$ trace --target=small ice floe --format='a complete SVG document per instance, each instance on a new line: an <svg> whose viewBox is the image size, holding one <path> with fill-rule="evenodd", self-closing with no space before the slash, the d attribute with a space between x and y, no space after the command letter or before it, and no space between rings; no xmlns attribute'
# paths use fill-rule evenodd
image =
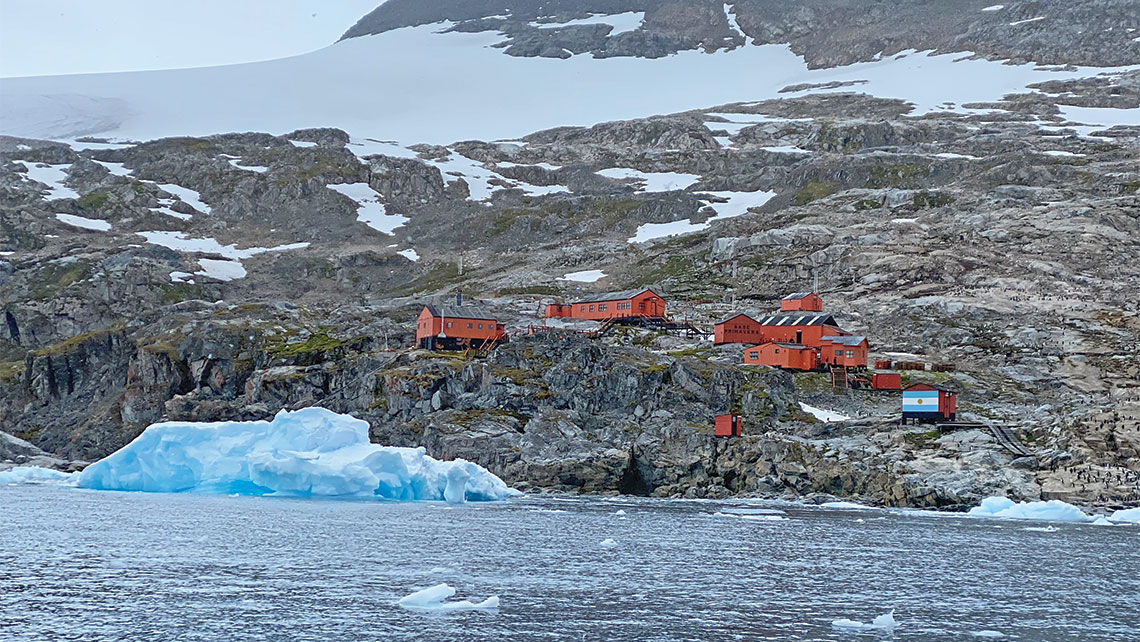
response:
<svg viewBox="0 0 1140 642"><path fill-rule="evenodd" d="M1080 508L1062 501L1056 500L1016 503L1005 497L990 497L983 500L979 506L973 508L966 514L971 517L992 518L1023 519L1063 522L1092 522L1095 518L1084 513Z"/></svg>
<svg viewBox="0 0 1140 642"><path fill-rule="evenodd" d="M72 478L73 473L66 473L52 469L33 466L15 467L5 471L0 471L0 485L39 483L66 482Z"/></svg>
<svg viewBox="0 0 1140 642"><path fill-rule="evenodd" d="M416 611L458 611L481 610L497 610L499 606L499 598L494 595L481 602L475 603L468 600L449 602L443 601L455 595L456 589L445 583L437 585L418 591L399 599L397 604L406 609Z"/></svg>
<svg viewBox="0 0 1140 642"><path fill-rule="evenodd" d="M856 520L855 519L856 523L866 523L864 522L866 521L861 518L860 518Z"/></svg>
<svg viewBox="0 0 1140 642"><path fill-rule="evenodd" d="M898 626L898 624L894 617L894 610L890 612L879 616L873 619L869 624L844 618L833 620L831 624L833 628L843 630L855 630L859 631L872 630L892 630Z"/></svg>
<svg viewBox="0 0 1140 642"><path fill-rule="evenodd" d="M819 505L820 507L832 509L857 510L879 510L875 507L852 502L842 501L835 501L833 502L826 502Z"/></svg>
<svg viewBox="0 0 1140 642"><path fill-rule="evenodd" d="M622 509L619 509L613 514L617 516L622 516L626 515L626 511Z"/></svg>
<svg viewBox="0 0 1140 642"><path fill-rule="evenodd" d="M617 547L617 543L614 539L610 538L606 538L600 542L599 546L604 549L612 549Z"/></svg>
<svg viewBox="0 0 1140 642"><path fill-rule="evenodd" d="M971 632L974 637L994 639L1000 638L1004 638L1005 634L997 631L991 630L983 630L979 631Z"/></svg>
<svg viewBox="0 0 1140 642"><path fill-rule="evenodd" d="M1092 525L1097 526L1114 526L1113 522L1103 516L1097 516L1095 520L1092 523Z"/></svg>
<svg viewBox="0 0 1140 642"><path fill-rule="evenodd" d="M732 508L730 507L714 514L714 516L721 517L735 518L756 521L781 521L786 519L784 511L773 509L751 508Z"/></svg>
<svg viewBox="0 0 1140 642"><path fill-rule="evenodd" d="M1027 527L1022 530L1026 531L1037 532L1051 533L1056 532L1060 529L1058 529L1052 525L1044 527Z"/></svg>

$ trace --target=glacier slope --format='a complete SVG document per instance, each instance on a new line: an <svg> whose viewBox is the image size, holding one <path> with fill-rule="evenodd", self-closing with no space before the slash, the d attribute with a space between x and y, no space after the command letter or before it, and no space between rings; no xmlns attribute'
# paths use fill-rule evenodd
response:
<svg viewBox="0 0 1140 642"><path fill-rule="evenodd" d="M265 131L280 134L307 127L339 127L357 136L411 143L446 143L467 139L502 140L553 127L583 125L683 111L713 105L799 95L821 88L780 95L779 90L792 84L867 81L839 91L856 91L913 102L916 115L938 111L970 112L962 104L994 101L1037 82L1085 77L1129 68L1076 68L1061 70L972 59L969 53L934 55L908 51L885 59L835 68L812 70L785 45L750 46L709 54L692 50L657 59L622 57L596 59L582 54L565 60L512 57L491 46L503 40L497 32L443 33L447 23L399 29L373 36L352 38L308 54L266 62L182 70L0 79L0 134L55 139L95 134L141 140L172 136L195 136L237 131ZM1140 123L1140 108L1112 114L1114 120Z"/></svg>

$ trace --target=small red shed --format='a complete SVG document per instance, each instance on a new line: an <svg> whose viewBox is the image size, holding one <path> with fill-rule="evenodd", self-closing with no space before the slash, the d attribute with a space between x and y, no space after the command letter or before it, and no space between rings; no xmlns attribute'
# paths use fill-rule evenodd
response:
<svg viewBox="0 0 1140 642"><path fill-rule="evenodd" d="M872 389L877 390L901 390L901 373L874 373L872 376Z"/></svg>
<svg viewBox="0 0 1140 642"><path fill-rule="evenodd" d="M802 311L819 312L823 310L822 298L817 294L813 292L800 292L788 295L781 300L781 311Z"/></svg>
<svg viewBox="0 0 1140 642"><path fill-rule="evenodd" d="M816 349L798 344L778 342L771 342L764 344L747 348L744 353L743 363L750 365L762 365L778 367L789 370L806 371L815 370L819 364Z"/></svg>
<svg viewBox="0 0 1140 642"><path fill-rule="evenodd" d="M714 426L714 432L715 436L722 437L741 436L742 432L742 416L733 414L722 414L715 417Z"/></svg>

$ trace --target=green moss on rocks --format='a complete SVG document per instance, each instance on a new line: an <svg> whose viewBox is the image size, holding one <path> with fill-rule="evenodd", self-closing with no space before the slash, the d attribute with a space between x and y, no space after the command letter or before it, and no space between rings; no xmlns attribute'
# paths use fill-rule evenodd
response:
<svg viewBox="0 0 1140 642"><path fill-rule="evenodd" d="M810 181L803 184L795 196L793 201L798 205L805 205L809 203L829 196L837 192L839 187L836 183L820 181Z"/></svg>

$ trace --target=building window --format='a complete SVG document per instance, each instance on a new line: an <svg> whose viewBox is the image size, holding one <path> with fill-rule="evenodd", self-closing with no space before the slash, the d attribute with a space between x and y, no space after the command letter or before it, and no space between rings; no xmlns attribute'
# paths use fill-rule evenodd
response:
<svg viewBox="0 0 1140 642"><path fill-rule="evenodd" d="M484 330L484 326L481 322L479 325L478 323L478 329L482 330L483 328Z"/></svg>
<svg viewBox="0 0 1140 642"><path fill-rule="evenodd" d="M450 328L454 325L453 324L452 322L447 322L447 327Z"/></svg>
<svg viewBox="0 0 1140 642"><path fill-rule="evenodd" d="M609 308L607 304L601 304L597 307L599 311L605 311Z"/></svg>
<svg viewBox="0 0 1140 642"><path fill-rule="evenodd" d="M846 356L849 358L853 358L855 355L854 351L846 351Z"/></svg>
<svg viewBox="0 0 1140 642"><path fill-rule="evenodd" d="M595 308L594 304L589 306L589 311L592 312L594 312Z"/></svg>
<svg viewBox="0 0 1140 642"><path fill-rule="evenodd" d="M472 329L473 327L473 323L468 323L467 326L468 329Z"/></svg>
<svg viewBox="0 0 1140 642"><path fill-rule="evenodd" d="M587 306L584 305L580 306L580 312L586 312L586 307Z"/></svg>
<svg viewBox="0 0 1140 642"><path fill-rule="evenodd" d="M644 310L645 308L645 302L639 302L639 308L640 310Z"/></svg>
<svg viewBox="0 0 1140 642"><path fill-rule="evenodd" d="M750 358L754 360L758 360L759 356L758 352L753 352L751 353L750 354Z"/></svg>

